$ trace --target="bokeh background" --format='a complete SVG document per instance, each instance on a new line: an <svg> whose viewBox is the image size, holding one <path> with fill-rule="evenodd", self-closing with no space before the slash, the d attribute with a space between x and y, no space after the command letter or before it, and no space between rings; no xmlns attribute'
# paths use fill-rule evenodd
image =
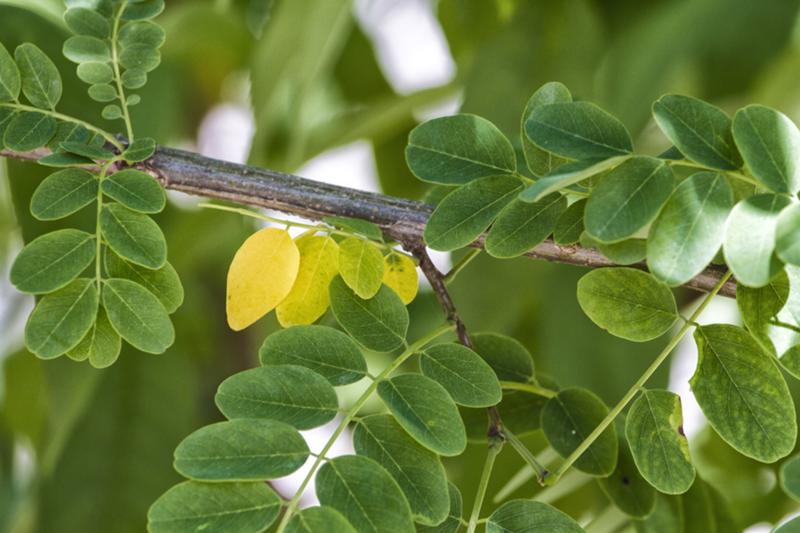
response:
<svg viewBox="0 0 800 533"><path fill-rule="evenodd" d="M153 73L132 116L139 134L215 157L260 165L335 183L418 199L426 190L406 169L403 153L407 133L421 120L460 111L484 115L518 143L519 118L528 96L545 81L564 81L578 98L593 100L618 115L633 133L639 150L655 152L665 146L650 118L650 103L666 91L703 97L730 111L751 101L773 106L800 120L800 30L796 0L171 0L159 21L169 33L161 67ZM224 315L225 272L236 248L254 228L251 220L197 208L197 199L171 194L170 207L157 218L168 238L171 260L183 278L187 301L175 316L178 340L166 354L154 356L125 351L116 366L100 371L63 359L44 362L23 351L20 333L33 299L15 292L6 279L11 260L24 243L59 225L32 220L27 208L31 193L48 171L29 164L5 160L0 171L0 532L142 532L149 503L179 479L171 467L173 448L191 430L220 418L212 403L216 386L227 376L256 364L257 347L276 324L271 317L242 333L228 331ZM613 338L592 325L576 306L575 283L583 271L570 266L480 258L461 274L452 291L469 329L500 332L519 338L535 356L537 368L562 384L587 386L613 404L656 355L662 341L634 345ZM650 384L682 392L692 449L700 474L723 493L739 528L761 533L798 509L777 487L776 467L742 458L710 432L687 390L696 355L686 343ZM99 110L59 51L66 34L61 0L0 0L0 40L9 48L30 40L44 49L61 68L65 83L64 111L103 124ZM582 521L608 504L595 482L581 482L572 496L547 498ZM447 461L450 477L460 485L469 509L485 447L474 444L463 457ZM412 305L412 335L422 334L442 319L433 297L425 290ZM490 496L520 469L521 463L510 449L499 458ZM720 300L707 315L716 320L736 320L733 302ZM512 495L524 498L539 490L529 481ZM534 450L544 445L534 434L525 438ZM679 293L683 304L691 306L695 293ZM91 220L75 216L66 225L92 224ZM291 492L292 478L279 482L278 489ZM445 269L452 258L438 254L436 261ZM620 521L618 530L632 531L632 525ZM324 438L324 430L309 438Z"/></svg>

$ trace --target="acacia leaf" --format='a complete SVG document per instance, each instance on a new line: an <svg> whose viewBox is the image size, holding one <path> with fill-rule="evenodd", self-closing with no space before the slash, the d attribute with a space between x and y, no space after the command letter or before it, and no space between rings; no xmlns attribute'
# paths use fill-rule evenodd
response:
<svg viewBox="0 0 800 533"><path fill-rule="evenodd" d="M592 159L575 161L559 166L546 176L536 181L519 194L519 199L526 202L536 202L548 195L576 184L589 178L600 174L614 168L629 159L630 155L625 155L602 159Z"/></svg>
<svg viewBox="0 0 800 533"><path fill-rule="evenodd" d="M167 247L163 233L160 228L151 218L146 215L135 212L119 204L111 204L103 206L100 221L100 226L104 239L115 253L127 260L147 268L154 269L160 268L166 263Z"/></svg>
<svg viewBox="0 0 800 533"><path fill-rule="evenodd" d="M81 274L95 259L96 249L95 236L85 232L73 229L61 229L38 237L26 245L14 261L10 273L10 281L19 291L34 294L43 294L52 292L65 286Z"/></svg>
<svg viewBox="0 0 800 533"><path fill-rule="evenodd" d="M497 376L489 365L476 353L467 347L456 343L447 343L431 346L424 349L420 354L420 369L423 374L437 382L444 387L456 403L469 407L487 407L498 404L502 398L502 391Z"/></svg>
<svg viewBox="0 0 800 533"><path fill-rule="evenodd" d="M162 353L174 343L175 333L174 328L167 312L156 296L134 281L118 278L113 278L105 281L102 292L102 299L108 315L109 321L122 338L139 350L148 353Z"/></svg>
<svg viewBox="0 0 800 533"><path fill-rule="evenodd" d="M319 319L327 310L330 304L329 289L331 282L338 272L339 250L338 244L329 236L305 236L295 241L299 256L299 265L296 271L296 278L290 290L283 300L278 303L276 310L276 315L279 322L283 327L310 324Z"/></svg>
<svg viewBox="0 0 800 533"><path fill-rule="evenodd" d="M34 150L47 144L55 134L57 128L55 119L43 113L26 111L17 113L15 117L9 122L4 134L3 143L7 148L20 152L26 152Z"/></svg>
<svg viewBox="0 0 800 533"><path fill-rule="evenodd" d="M786 263L793 265L800 266L800 205L793 203L782 210L779 215L776 227L775 242L775 251L777 256Z"/></svg>
<svg viewBox="0 0 800 533"><path fill-rule="evenodd" d="M10 102L16 100L19 96L21 88L21 77L19 69L7 49L0 42L0 102Z"/></svg>
<svg viewBox="0 0 800 533"><path fill-rule="evenodd" d="M572 101L572 96L568 88L559 82L548 82L535 91L528 101L522 116L520 126L520 134L522 141L523 152L527 166L534 175L542 177L548 174L555 168L563 164L566 160L536 146L528 137L525 131L525 123L537 110L546 105L557 103L567 103Z"/></svg>
<svg viewBox="0 0 800 533"><path fill-rule="evenodd" d="M577 243L585 228L583 218L586 204L586 200L580 200L570 204L557 220L553 230L553 239L555 243L563 246Z"/></svg>
<svg viewBox="0 0 800 533"><path fill-rule="evenodd" d="M173 313L182 305L184 297L184 290L179 277L173 266L168 262L158 269L152 270L126 261L107 248L104 259L107 273L111 278L122 278L130 280L142 286L154 295L164 307L168 314Z"/></svg>
<svg viewBox="0 0 800 533"><path fill-rule="evenodd" d="M136 169L126 169L115 173L102 181L102 191L106 195L132 210L143 213L157 213L163 210L166 204L166 196L164 190L150 175Z"/></svg>
<svg viewBox="0 0 800 533"><path fill-rule="evenodd" d="M492 368L499 380L520 382L525 383L533 379L534 373L534 361L527 349L518 340L500 334L487 332L480 332L471 336L474 351Z"/></svg>
<svg viewBox="0 0 800 533"><path fill-rule="evenodd" d="M44 52L35 45L30 43L23 43L15 49L15 58L21 74L22 86L22 92L31 103L36 107L44 109L54 109L61 98L63 87L60 75L55 65Z"/></svg>
<svg viewBox="0 0 800 533"><path fill-rule="evenodd" d="M343 515L334 508L325 506L314 506L302 510L296 513L287 524L286 533L318 533L322 532L337 533L356 533L356 531Z"/></svg>
<svg viewBox="0 0 800 533"><path fill-rule="evenodd" d="M110 37L111 27L108 19L95 10L84 7L74 7L67 10L64 14L64 20L68 28L74 33L78 35L86 35L102 39Z"/></svg>
<svg viewBox="0 0 800 533"><path fill-rule="evenodd" d="M339 273L347 285L361 298L368 299L374 296L381 287L384 273L384 266L383 257L379 248L371 242L357 237L349 237L339 243Z"/></svg>
<svg viewBox="0 0 800 533"><path fill-rule="evenodd" d="M622 434L618 432L618 457L616 467L610 476L598 479L597 482L601 489L616 507L625 514L633 518L645 518L653 511L656 503L656 491L642 476L637 468L629 446Z"/></svg>
<svg viewBox="0 0 800 533"><path fill-rule="evenodd" d="M524 202L517 198L503 208L497 217L490 230L485 241L485 248L489 255L499 258L509 258L518 256L531 249L543 241L553 231L556 221L566 208L566 200L561 194L551 194L534 203Z"/></svg>
<svg viewBox="0 0 800 533"><path fill-rule="evenodd" d="M394 291L405 305L410 304L415 298L417 294L419 283L416 265L412 259L403 254L395 252L391 252L383 258L384 266L383 283Z"/></svg>
<svg viewBox="0 0 800 533"><path fill-rule="evenodd" d="M559 510L542 502L518 499L506 502L489 516L486 526L486 533L533 533L543 531L550 533L583 533L584 531L571 517Z"/></svg>
<svg viewBox="0 0 800 533"><path fill-rule="evenodd" d="M779 475L781 487L785 493L795 500L800 501L800 456L794 455L783 463L780 468Z"/></svg>
<svg viewBox="0 0 800 533"><path fill-rule="evenodd" d="M97 199L98 181L92 173L80 169L70 168L55 172L43 180L32 195L30 208L32 213L38 220L55 220L71 214L79 210L93 202Z"/></svg>
<svg viewBox="0 0 800 533"><path fill-rule="evenodd" d="M76 361L87 361L95 368L105 368L110 366L117 360L121 350L121 339L110 323L104 308L100 306L95 322L80 342L73 348L66 353L69 358Z"/></svg>

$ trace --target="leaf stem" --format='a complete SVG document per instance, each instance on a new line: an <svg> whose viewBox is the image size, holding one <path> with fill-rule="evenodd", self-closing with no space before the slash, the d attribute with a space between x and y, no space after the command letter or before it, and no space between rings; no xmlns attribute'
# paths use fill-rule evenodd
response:
<svg viewBox="0 0 800 533"><path fill-rule="evenodd" d="M102 248L101 217L103 206L103 200L102 183L105 178L110 167L117 162L118 158L113 158L101 166L98 178L98 183L96 221L96 231L95 235L96 245L95 270L95 278L98 291L100 290L102 281L102 272L101 268L102 260L101 256Z"/></svg>
<svg viewBox="0 0 800 533"><path fill-rule="evenodd" d="M445 333L454 330L454 325L446 324L434 330L408 346L405 351L380 373L355 402L346 415L339 424L323 448L317 456L315 461L293 497L288 503L284 514L277 528L277 533L283 533L304 492L320 465L325 459L326 455L342 433L375 391L379 383L388 377L396 370L410 357L423 347Z"/></svg>
<svg viewBox="0 0 800 533"><path fill-rule="evenodd" d="M536 458L520 439L506 427L503 427L502 434L509 443L527 464L531 466L540 480L546 475L547 470Z"/></svg>
<svg viewBox="0 0 800 533"><path fill-rule="evenodd" d="M475 258L481 253L482 249L470 249L451 269L445 276L444 280L446 284L453 282L457 275Z"/></svg>
<svg viewBox="0 0 800 533"><path fill-rule="evenodd" d="M634 397L667 358L672 351L693 325L712 299L731 276L731 271L724 274L689 318L656 358L599 425L581 443L552 474L541 480L548 485L554 485L559 479L605 430Z"/></svg>
<svg viewBox="0 0 800 533"><path fill-rule="evenodd" d="M119 65L118 43L117 42L121 17L127 6L129 0L123 0L120 5L119 9L115 15L113 21L113 26L111 40L112 58L112 62L119 101L122 111L127 133L129 143L134 142L134 134L121 76Z"/></svg>
<svg viewBox="0 0 800 533"><path fill-rule="evenodd" d="M521 391L547 398L553 398L557 393L552 390L533 383L524 383L509 381L500 381L500 384L503 389Z"/></svg>
<svg viewBox="0 0 800 533"><path fill-rule="evenodd" d="M467 533L474 533L477 527L480 516L480 512L487 492L489 482L495 461L502 448L503 441L498 439L496 442L490 443L477 491L467 528Z"/></svg>

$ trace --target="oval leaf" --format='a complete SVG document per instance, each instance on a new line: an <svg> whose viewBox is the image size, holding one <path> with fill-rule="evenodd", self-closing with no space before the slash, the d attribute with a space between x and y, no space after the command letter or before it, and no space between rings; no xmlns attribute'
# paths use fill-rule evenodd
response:
<svg viewBox="0 0 800 533"><path fill-rule="evenodd" d="M19 95L21 87L21 77L19 69L7 49L0 42L0 102L11 102L16 100Z"/></svg>
<svg viewBox="0 0 800 533"><path fill-rule="evenodd" d="M775 352L769 334L771 319L776 316L787 303L790 292L789 280L785 271L780 271L766 286L758 288L752 288L742 285L737 287L736 300L742 320L752 335L769 351Z"/></svg>
<svg viewBox="0 0 800 533"><path fill-rule="evenodd" d="M776 229L775 239L776 255L783 261L788 264L800 266L800 205L796 204L792 204L782 210L778 218Z"/></svg>
<svg viewBox="0 0 800 533"><path fill-rule="evenodd" d="M35 191L31 199L30 209L33 216L40 220L54 220L64 217L77 211L93 202L97 199L98 181L96 177L88 171L71 168L58 171L45 178Z"/></svg>
<svg viewBox="0 0 800 533"><path fill-rule="evenodd" d="M546 105L557 103L567 103L572 101L572 96L567 87L558 82L550 82L541 86L530 98L527 103L521 119L520 130L523 152L528 167L535 176L545 176L555 168L564 163L564 159L558 157L536 146L528 137L525 131L525 123L537 110Z"/></svg>
<svg viewBox="0 0 800 533"><path fill-rule="evenodd" d="M420 353L420 368L423 374L436 381L444 387L456 403L469 407L488 407L499 403L502 397L502 391L497 377L490 366L476 353L465 346L453 343L430 346Z"/></svg>
<svg viewBox="0 0 800 533"><path fill-rule="evenodd" d="M566 208L566 199L561 194L553 194L543 198L537 202L529 203L516 199L506 206L499 214L488 234L485 243L486 250L491 256L501 258L509 258L521 255L540 243L552 232L557 220Z"/></svg>
<svg viewBox="0 0 800 533"><path fill-rule="evenodd" d="M121 350L121 339L118 333L114 330L107 317L105 310L101 307L98 311L97 318L95 322L78 345L67 352L67 356L71 359L78 361L88 360L91 365L96 368L105 368L111 366L117 359Z"/></svg>
<svg viewBox="0 0 800 533"><path fill-rule="evenodd" d="M143 213L157 213L163 210L166 204L166 196L162 187L149 174L133 169L126 169L115 173L102 181L102 187L103 193L130 209Z"/></svg>
<svg viewBox="0 0 800 533"><path fill-rule="evenodd" d="M10 122L5 130L3 144L8 148L20 152L24 152L31 151L43 146L48 143L56 132L57 125L55 120L51 117L42 113L34 112L20 112Z"/></svg>
<svg viewBox="0 0 800 533"><path fill-rule="evenodd" d="M296 243L299 253L299 264L296 280L287 296L276 308L276 313L278 320L283 327L311 324L321 317L327 310L330 302L329 289L332 280L338 272L338 261L339 249L337 243L329 236L309 236L297 239Z"/></svg>
<svg viewBox="0 0 800 533"><path fill-rule="evenodd" d="M547 531L549 533L583 533L584 531L573 519L564 513L544 503L530 500L512 500L502 505L490 515L486 527L486 533L531 533Z"/></svg>
<svg viewBox="0 0 800 533"><path fill-rule="evenodd" d="M795 500L800 501L800 456L796 455L783 463L780 468L780 483L782 488L785 493Z"/></svg>
<svg viewBox="0 0 800 533"><path fill-rule="evenodd" d="M534 375L534 362L528 350L516 339L495 333L478 333L471 336L473 348L488 364L494 371L499 380L520 382L524 383L531 381Z"/></svg>
<svg viewBox="0 0 800 533"><path fill-rule="evenodd" d="M172 323L164 307L155 296L142 286L130 280L113 278L108 280L104 284L102 293L103 303L107 311L109 320L120 336L133 346L141 351L149 353L162 353L174 343L175 333Z"/></svg>
<svg viewBox="0 0 800 533"><path fill-rule="evenodd" d="M54 109L61 98L63 88L61 77L54 63L35 44L25 43L15 48L15 58L21 74L22 82L22 91L28 100L36 107L44 109Z"/></svg>
<svg viewBox="0 0 800 533"><path fill-rule="evenodd" d="M374 296L381 287L384 273L383 258L379 248L369 241L360 238L352 237L339 242L339 273L347 285L361 298L368 299Z"/></svg>
<svg viewBox="0 0 800 533"><path fill-rule="evenodd" d="M445 521L435 526L417 525L417 533L456 533L460 528L462 521L462 509L463 505L461 495L457 487L452 483L448 481L449 507L449 514Z"/></svg>
<svg viewBox="0 0 800 533"><path fill-rule="evenodd" d="M528 187L519 195L519 199L526 202L536 202L548 195L576 184L589 178L614 168L630 158L629 154L600 160L594 159L569 162L555 169L545 177L538 180Z"/></svg>
<svg viewBox="0 0 800 533"><path fill-rule="evenodd" d="M581 234L584 232L584 223L583 219L585 210L586 200L579 200L569 205L556 222L553 232L553 239L555 243L563 246L577 243L580 239Z"/></svg>
<svg viewBox="0 0 800 533"><path fill-rule="evenodd" d="M614 505L625 514L634 518L645 518L653 512L656 502L656 490L640 475L629 447L622 435L618 435L618 441L619 453L616 467L613 473L608 477L598 479L598 484Z"/></svg>
<svg viewBox="0 0 800 533"><path fill-rule="evenodd" d="M96 255L96 245L95 236L82 231L71 229L64 229L48 233L35 239L25 246L14 261L10 273L10 281L19 291L34 294L44 294L60 289L72 281L92 263Z"/></svg>
<svg viewBox="0 0 800 533"><path fill-rule="evenodd" d="M173 266L168 262L160 269L152 270L128 262L122 259L110 250L106 248L105 259L105 266L109 277L128 279L142 286L154 295L164 307L168 314L175 312L183 303L184 295L184 290L179 277Z"/></svg>
<svg viewBox="0 0 800 533"><path fill-rule="evenodd" d="M165 238L159 226L148 216L132 211L122 205L112 204L103 207L100 220L100 227L104 238L108 244L118 255L132 262L151 269L157 269L162 267L166 261L167 250Z"/></svg>
<svg viewBox="0 0 800 533"><path fill-rule="evenodd" d="M384 257L384 268L383 283L394 291L406 306L416 298L419 283L416 269L416 265L412 259L403 254L392 252Z"/></svg>
<svg viewBox="0 0 800 533"><path fill-rule="evenodd" d="M318 533L322 532L337 533L357 533L344 516L332 507L317 506L304 509L294 515L285 528L286 533Z"/></svg>

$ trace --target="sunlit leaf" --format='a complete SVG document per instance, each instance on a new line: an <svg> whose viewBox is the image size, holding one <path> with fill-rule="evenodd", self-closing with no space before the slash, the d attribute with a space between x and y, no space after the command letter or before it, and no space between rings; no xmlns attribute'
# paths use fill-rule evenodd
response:
<svg viewBox="0 0 800 533"><path fill-rule="evenodd" d="M74 33L78 35L86 35L102 39L110 37L111 27L107 18L94 10L83 7L69 8L64 14L64 20L68 28Z"/></svg>
<svg viewBox="0 0 800 533"><path fill-rule="evenodd" d="M384 273L384 266L383 257L379 248L369 241L355 237L351 237L339 242L339 273L347 285L361 298L368 299L374 296L381 287Z"/></svg>
<svg viewBox="0 0 800 533"><path fill-rule="evenodd" d="M526 202L536 202L550 194L561 190L609 170L628 160L630 155L612 157L607 159L593 159L576 161L565 164L555 169L545 177L538 180L528 187L519 195L519 199Z"/></svg>
<svg viewBox="0 0 800 533"><path fill-rule="evenodd" d="M329 288L331 281L338 273L338 263L339 249L337 244L330 236L308 236L297 239L296 248L299 252L299 266L296 270L296 279L289 292L278 304L276 311L276 315L281 325L285 327L293 325L303 325L313 323L325 313L330 303Z"/></svg>
<svg viewBox="0 0 800 533"><path fill-rule="evenodd" d="M0 102L8 102L16 100L19 95L21 87L21 77L19 69L7 49L0 42Z"/></svg>
<svg viewBox="0 0 800 533"><path fill-rule="evenodd" d="M778 257L783 261L792 265L800 265L800 205L796 204L791 204L782 210L778 218L775 237L775 250Z"/></svg>
<svg viewBox="0 0 800 533"><path fill-rule="evenodd" d="M392 252L384 257L384 268L383 283L394 291L399 297L403 304L407 305L413 301L417 294L419 283L416 265L412 259L403 254Z"/></svg>

